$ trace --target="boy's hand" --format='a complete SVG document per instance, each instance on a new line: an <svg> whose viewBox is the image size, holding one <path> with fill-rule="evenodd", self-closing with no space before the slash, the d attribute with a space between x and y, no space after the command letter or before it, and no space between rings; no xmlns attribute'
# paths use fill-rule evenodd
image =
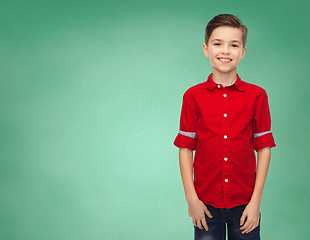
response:
<svg viewBox="0 0 310 240"><path fill-rule="evenodd" d="M242 234L247 233L253 230L257 227L259 223L260 215L259 203L257 203L254 201L250 201L244 210L242 215L240 219L240 225L243 225L240 229L242 232ZM245 217L247 220L244 225Z"/></svg>
<svg viewBox="0 0 310 240"><path fill-rule="evenodd" d="M188 212L190 217L192 217L192 221L194 225L195 226L201 229L203 229L204 228L207 232L208 230L208 226L205 218L205 214L210 218L212 218L213 217L203 202L197 198L189 201L188 202Z"/></svg>

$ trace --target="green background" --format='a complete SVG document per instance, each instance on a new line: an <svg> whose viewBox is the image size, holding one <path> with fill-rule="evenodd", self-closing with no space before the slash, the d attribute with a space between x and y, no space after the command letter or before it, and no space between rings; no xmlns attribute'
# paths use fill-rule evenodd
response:
<svg viewBox="0 0 310 240"><path fill-rule="evenodd" d="M212 69L208 58L204 56L202 49L205 26L216 14L229 13L237 15L248 28L247 53L236 69L242 80L256 84L267 90L272 118L272 129L277 147L272 149L272 157L261 206L262 217L261 228L262 239L306 239L309 235L309 204L310 200L309 181L309 89L309 11L308 1L146 1L9 1L0 1L0 240L50 240L119 239L124 240L193 239L193 226L188 213L178 165L178 149L172 144L179 128L179 120L183 93L191 86L204 81Z"/></svg>

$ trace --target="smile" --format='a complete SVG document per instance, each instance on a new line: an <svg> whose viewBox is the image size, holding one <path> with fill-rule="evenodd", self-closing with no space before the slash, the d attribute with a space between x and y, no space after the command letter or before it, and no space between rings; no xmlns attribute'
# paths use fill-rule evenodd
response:
<svg viewBox="0 0 310 240"><path fill-rule="evenodd" d="M232 61L232 59L222 58L218 58L219 61L223 63L228 63Z"/></svg>

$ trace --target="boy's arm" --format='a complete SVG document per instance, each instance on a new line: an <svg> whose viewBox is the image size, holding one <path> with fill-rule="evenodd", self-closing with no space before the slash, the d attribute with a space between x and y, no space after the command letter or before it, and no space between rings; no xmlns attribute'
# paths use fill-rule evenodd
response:
<svg viewBox="0 0 310 240"><path fill-rule="evenodd" d="M260 213L260 205L262 197L263 190L270 162L271 156L271 147L265 147L257 151L257 169L255 185L253 193L250 201L244 211L240 220L240 225L243 225L245 219L247 216L247 220L244 225L240 228L243 233L247 233L251 231L257 227L259 223Z"/></svg>
<svg viewBox="0 0 310 240"><path fill-rule="evenodd" d="M205 228L206 231L208 231L208 228L205 217L205 212L208 217L212 218L211 214L203 202L200 201L195 190L193 180L193 151L187 148L179 148L179 162L181 175L187 203L188 203L188 212L190 217L192 217L193 224L201 229Z"/></svg>

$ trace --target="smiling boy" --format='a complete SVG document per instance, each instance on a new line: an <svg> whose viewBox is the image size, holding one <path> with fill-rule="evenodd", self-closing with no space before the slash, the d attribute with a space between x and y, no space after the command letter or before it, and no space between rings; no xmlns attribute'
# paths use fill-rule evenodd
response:
<svg viewBox="0 0 310 240"><path fill-rule="evenodd" d="M246 49L247 29L236 16L229 14L221 14L216 16L207 24L203 49L205 56L209 58L212 68L212 73L208 76L206 81L191 87L184 93L181 112L179 132L174 141L174 145L179 148L179 158L180 170L186 198L188 205L188 212L192 219L195 239L209 239L222 240L226 238L226 224L227 226L229 240L248 239L260 239L260 222L261 218L260 205L271 156L271 148L276 146L271 130L271 120L267 94L264 89L256 85L243 81L237 73L237 66L244 57ZM256 160L254 149L257 153L257 167ZM193 150L195 155L193 160Z"/></svg>

